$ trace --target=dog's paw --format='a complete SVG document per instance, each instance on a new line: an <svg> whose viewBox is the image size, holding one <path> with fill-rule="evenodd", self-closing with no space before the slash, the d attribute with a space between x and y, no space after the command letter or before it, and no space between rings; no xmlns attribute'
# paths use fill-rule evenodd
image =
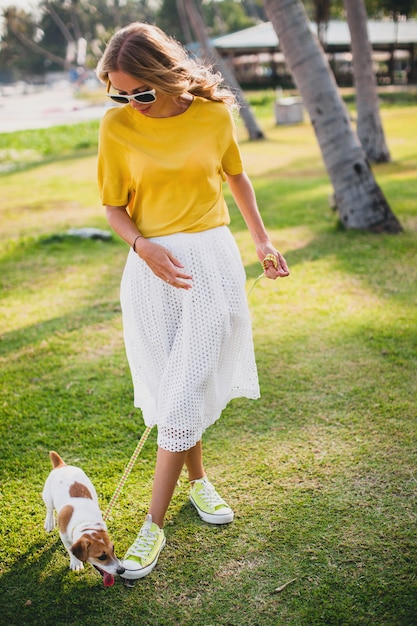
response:
<svg viewBox="0 0 417 626"><path fill-rule="evenodd" d="M44 524L44 528L46 532L51 532L55 527L55 521L54 517L53 512L47 514Z"/></svg>
<svg viewBox="0 0 417 626"><path fill-rule="evenodd" d="M83 562L80 561L80 560L73 556L71 556L70 559L70 569L77 572L82 571L84 568Z"/></svg>

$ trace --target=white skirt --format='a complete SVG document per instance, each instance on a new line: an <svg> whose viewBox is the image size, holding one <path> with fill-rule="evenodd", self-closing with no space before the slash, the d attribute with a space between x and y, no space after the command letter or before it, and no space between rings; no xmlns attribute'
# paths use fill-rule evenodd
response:
<svg viewBox="0 0 417 626"><path fill-rule="evenodd" d="M242 396L254 399L259 397L259 385L254 353L251 323L245 292L245 274L237 244L226 225L198 233L181 233L149 239L170 250L184 264L184 271L193 277L191 290L178 289L158 278L141 258L131 250L128 256L121 283L121 299L125 345L134 387L134 405L142 410L144 421L147 426L158 426L158 446L166 450L175 452L188 450L200 440L204 431L218 419L223 409L231 399Z"/></svg>

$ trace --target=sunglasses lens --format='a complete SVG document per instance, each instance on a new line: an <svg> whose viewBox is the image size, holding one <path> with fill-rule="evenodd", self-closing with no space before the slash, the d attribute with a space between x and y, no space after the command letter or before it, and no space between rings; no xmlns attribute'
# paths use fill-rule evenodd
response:
<svg viewBox="0 0 417 626"><path fill-rule="evenodd" d="M149 93L144 93L135 95L134 100L139 103L150 103L155 102L156 98L155 94L153 93L147 92Z"/></svg>
<svg viewBox="0 0 417 626"><path fill-rule="evenodd" d="M112 94L111 96L109 93L109 97L114 101L121 104L125 104L129 102L129 99L123 96L115 95Z"/></svg>

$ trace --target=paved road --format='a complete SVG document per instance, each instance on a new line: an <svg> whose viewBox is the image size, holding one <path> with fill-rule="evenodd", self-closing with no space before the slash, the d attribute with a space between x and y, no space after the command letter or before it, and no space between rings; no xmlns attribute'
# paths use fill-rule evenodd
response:
<svg viewBox="0 0 417 626"><path fill-rule="evenodd" d="M57 125L81 122L101 118L108 106L103 93L103 106L90 106L88 102L74 97L74 88L67 83L62 83L50 87L41 91L32 93L22 93L18 89L16 93L10 87L6 90L0 88L0 132L12 132L18 130L45 128Z"/></svg>

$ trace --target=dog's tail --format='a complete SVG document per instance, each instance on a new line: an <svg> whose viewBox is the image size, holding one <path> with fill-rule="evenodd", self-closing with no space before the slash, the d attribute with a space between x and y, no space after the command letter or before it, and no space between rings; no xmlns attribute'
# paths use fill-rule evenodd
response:
<svg viewBox="0 0 417 626"><path fill-rule="evenodd" d="M52 450L49 454L52 464L53 468L55 469L60 467L64 467L66 465L62 458L59 455L59 454Z"/></svg>

